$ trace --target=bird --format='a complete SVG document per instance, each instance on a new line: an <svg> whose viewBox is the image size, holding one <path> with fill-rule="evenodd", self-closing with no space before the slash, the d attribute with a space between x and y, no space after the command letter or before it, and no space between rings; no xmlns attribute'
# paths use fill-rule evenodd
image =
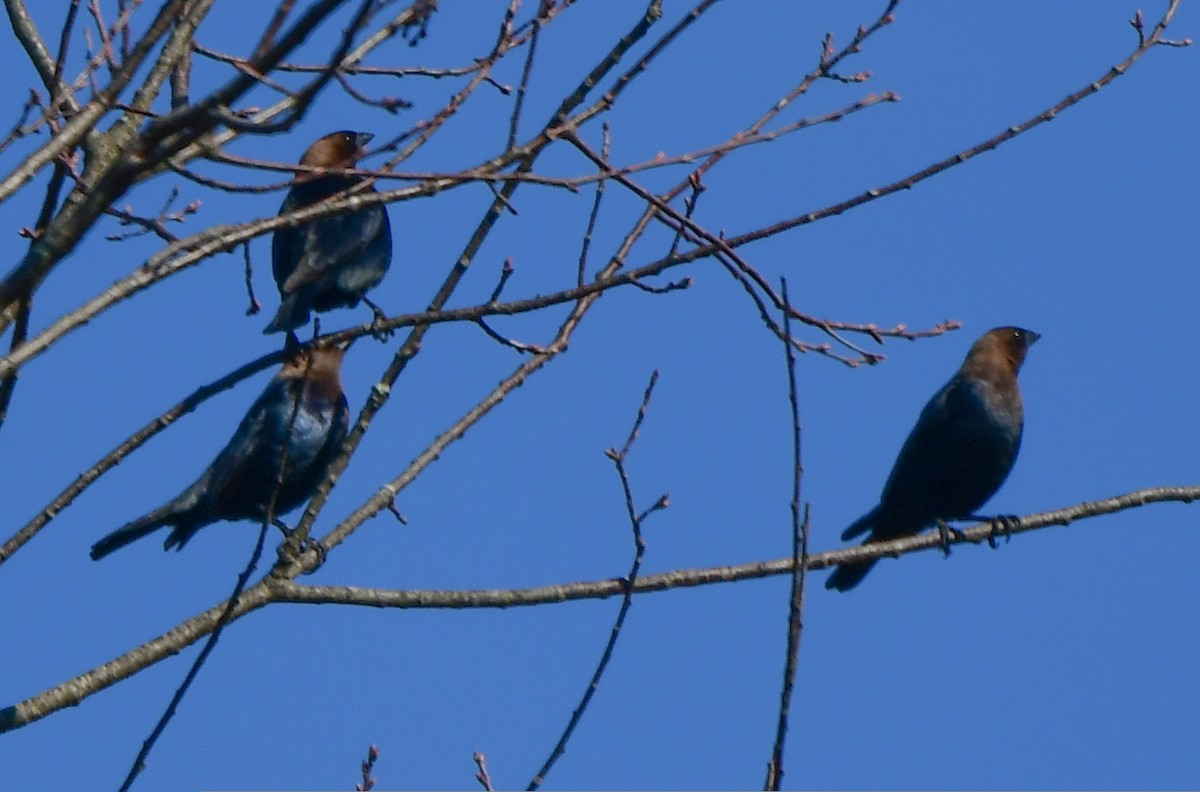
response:
<svg viewBox="0 0 1200 792"><path fill-rule="evenodd" d="M339 373L347 345L297 348L249 409L233 436L199 478L168 503L112 532L91 546L90 556L95 561L164 526L173 526L164 543L164 550L181 549L199 529L221 520L264 520L268 517L287 534L288 528L277 518L307 501L325 476L348 431L348 407Z"/></svg>
<svg viewBox="0 0 1200 792"><path fill-rule="evenodd" d="M381 204L372 204L363 208L275 230L272 242L272 271L281 296L281 306L264 333L291 332L309 322L310 311L324 312L339 307L354 307L361 301L366 302L379 321L385 314L364 295L380 283L390 266L392 258L392 235L387 209ZM315 168L346 169L353 168L374 136L370 133L342 130L322 137L307 149L300 161L300 165ZM315 175L308 171L298 173L280 209L281 215L309 206L346 191L361 183L367 177L334 173ZM359 193L376 193L372 186Z"/></svg>
<svg viewBox="0 0 1200 792"><path fill-rule="evenodd" d="M974 342L958 372L929 400L901 449L875 508L853 523L841 534L844 541L866 534L865 544L911 535L937 524L948 552L949 519L993 519L992 544L999 523L1008 531L1007 518L982 518L974 513L996 493L1012 470L1021 442L1023 431L1023 403L1017 377L1030 347L1041 335L1019 327L1008 326L991 329ZM878 559L839 565L825 582L825 588L847 591L859 584Z"/></svg>

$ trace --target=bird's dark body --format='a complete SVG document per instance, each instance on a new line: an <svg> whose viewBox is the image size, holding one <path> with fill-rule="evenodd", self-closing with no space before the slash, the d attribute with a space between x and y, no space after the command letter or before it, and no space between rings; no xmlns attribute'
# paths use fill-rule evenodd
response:
<svg viewBox="0 0 1200 792"><path fill-rule="evenodd" d="M311 311L324 312L335 308L356 306L368 291L379 284L390 267L392 256L392 237L389 217L383 204L373 204L354 211L313 220L297 226L278 229L272 239L272 271L281 296L281 306L265 333L295 330L309 321ZM280 208L280 214L287 214L314 204L351 189L364 179L358 176L325 175L314 178L302 174L293 185ZM342 132L321 139L306 152L301 164L317 167L352 167L369 134ZM362 194L375 193L372 187L361 190Z"/></svg>
<svg viewBox="0 0 1200 792"><path fill-rule="evenodd" d="M95 560L163 526L174 526L164 543L165 549L180 549L201 528L220 520L261 520L288 513L309 499L327 471L347 432L348 406L335 370L329 373L315 367L310 375L290 363L273 379L251 407L231 439L197 481L165 505L109 534L94 545L90 554Z"/></svg>
<svg viewBox="0 0 1200 792"><path fill-rule="evenodd" d="M845 541L867 533L867 543L915 534L941 521L969 518L992 497L1007 478L1015 462L1023 434L1023 404L1016 377L1027 348L1038 335L1018 328L997 328L979 340L958 372L926 405L898 455L877 506L846 529L841 538ZM875 562L840 565L826 582L826 587L846 591L859 583ZM1018 351L1008 351L1007 344L1011 341Z"/></svg>
<svg viewBox="0 0 1200 792"><path fill-rule="evenodd" d="M851 539L871 529L872 539L886 539L911 534L934 524L937 519L961 519L975 513L1000 487L1011 470L1022 439L1021 403L1013 404L999 396L990 385L956 376L927 405L903 446L882 493L879 506L844 532L842 539Z"/></svg>

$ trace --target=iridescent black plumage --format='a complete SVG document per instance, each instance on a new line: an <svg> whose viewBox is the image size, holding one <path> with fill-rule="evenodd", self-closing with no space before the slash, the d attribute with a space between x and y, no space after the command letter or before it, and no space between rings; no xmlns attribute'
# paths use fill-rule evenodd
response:
<svg viewBox="0 0 1200 792"><path fill-rule="evenodd" d="M292 331L308 322L311 310L322 312L343 306L353 307L382 280L392 261L392 241L390 223L386 209L382 204L374 204L360 209L276 230L272 245L272 269L281 297L280 309L264 333ZM323 137L308 148L301 161L301 166L352 169L372 136L368 133L341 131ZM361 176L334 174L314 176L309 171L298 174L280 209L282 215L319 202L353 187L364 180ZM361 194L375 193L372 187L361 190Z"/></svg>
<svg viewBox="0 0 1200 792"><path fill-rule="evenodd" d="M220 520L264 520L274 498L272 513L275 519L307 501L325 475L347 432L348 408L339 377L344 349L328 348L300 352L280 370L242 419L233 437L197 481L165 505L120 528L93 545L90 556L96 560L164 526L174 526L164 543L164 549L180 548L201 528Z"/></svg>
<svg viewBox="0 0 1200 792"><path fill-rule="evenodd" d="M1017 376L1029 348L1040 336L1015 326L992 329L975 342L958 372L927 404L901 450L876 507L845 530L843 541L868 533L866 543L912 535L939 522L970 517L993 496L1006 479L1016 459L1023 433L1023 404ZM874 565L875 560L839 566L826 581L825 588L846 591L856 586Z"/></svg>

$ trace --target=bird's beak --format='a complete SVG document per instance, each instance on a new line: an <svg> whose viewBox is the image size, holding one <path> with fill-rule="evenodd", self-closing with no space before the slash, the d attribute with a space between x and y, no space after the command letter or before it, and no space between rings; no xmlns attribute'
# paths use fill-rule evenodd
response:
<svg viewBox="0 0 1200 792"><path fill-rule="evenodd" d="M1031 331L1027 331L1027 347L1032 345L1041 338L1041 334Z"/></svg>
<svg viewBox="0 0 1200 792"><path fill-rule="evenodd" d="M375 136L373 133L365 132L356 133L355 142L356 145L359 150L365 150L367 144L373 140Z"/></svg>

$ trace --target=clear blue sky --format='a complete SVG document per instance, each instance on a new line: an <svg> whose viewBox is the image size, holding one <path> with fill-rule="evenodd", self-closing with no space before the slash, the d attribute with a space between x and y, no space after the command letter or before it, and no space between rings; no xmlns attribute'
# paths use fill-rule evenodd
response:
<svg viewBox="0 0 1200 792"><path fill-rule="evenodd" d="M802 310L830 319L924 328L953 317L965 328L936 340L887 342L885 364L854 370L811 354L799 359L806 499L813 504L812 550L835 549L841 529L872 506L915 415L985 329L1011 322L1043 333L1022 374L1027 420L1021 459L989 509L1025 515L1154 485L1199 483L1195 317L1200 284L1200 51L1159 47L1108 88L1038 129L912 190L745 248L743 254L773 282L785 275ZM1008 544L886 561L852 594L827 593L812 574L786 764L788 788L1196 788L1200 720L1197 507L1169 503L1020 536ZM672 507L648 521L645 573L783 557L789 552L790 444L782 354L742 291L711 261L691 268L692 288L659 297L628 289L604 296L563 356L531 380L400 496L406 527L385 513L364 526L309 582L402 588L524 587L625 575L632 549L618 482L603 449L623 442L652 369L662 376L629 468L640 506L669 491ZM498 788L522 788L547 756L589 679L619 605L615 600L513 610L446 612L281 606L257 612L226 631L136 789L351 789L368 744L380 745L379 788L473 788L472 751L485 753ZM825 113L872 91L896 90L904 100L734 155L708 177L696 220L736 235L884 185L1025 120L1101 76L1135 47L1134 2L1095 0L1089 4L909 2L845 71L872 70L867 85L822 84L780 121ZM256 540L253 525L223 523L204 530L178 555L149 539L96 564L86 554L95 539L176 494L210 461L268 378L265 373L205 404L105 476L0 571L0 707L18 702L113 658L226 597ZM759 788L770 753L783 661L788 581L779 578L638 597L612 664L548 788ZM266 238L254 242L255 284L267 314L245 318L240 255L218 256L111 310L25 367L0 443L3 539L130 433L197 387L274 348L261 329L276 305ZM720 3L611 112L614 161L631 162L715 144L752 122L813 65L826 29L842 44L885 3ZM6 788L114 789L195 656L195 647L69 709L0 738ZM435 327L329 502L318 533L374 492L521 361L471 326ZM517 266L507 296L543 294L570 285L592 194L523 187L453 304L485 301L506 256ZM393 314L426 305L492 196L476 186L389 208L398 243L393 270L372 297ZM522 135L529 135L641 11L641 2L583 0L545 31ZM233 152L294 162L312 139L343 126L392 135L436 111L453 85L415 78L357 85L415 102L396 118L361 108L333 89L291 135L235 143ZM38 292L35 332L140 265L159 246L147 240L108 243L106 220ZM502 4L446 2L419 47L390 42L369 64L461 66L491 47ZM407 168L448 172L491 156L504 144L511 99L485 89ZM205 199L181 232L274 214L281 195L215 196L182 182L182 200ZM200 32L201 43L245 51L268 9L224 2ZM351 350L344 374L355 411L399 344L364 341ZM0 103L12 117L37 79L12 36L0 36ZM638 210L612 185L593 250L610 254ZM35 221L41 193L33 189L0 208L12 264L26 247L16 230ZM560 311L494 325L529 342L549 341ZM564 146L539 163L548 174L583 174L589 167ZM1200 36L1197 0L1185 0L1168 36ZM164 176L129 198L151 213L177 179ZM658 231L632 264L659 257L670 239ZM366 310L327 315L327 330L366 320ZM662 190L687 172L645 174L643 183ZM57 31L59 11L36 9L45 32ZM519 80L520 56L496 73L503 82ZM691 6L667 0L665 27ZM204 63L196 80L208 85L222 72ZM5 173L17 163L21 146L0 155Z"/></svg>

